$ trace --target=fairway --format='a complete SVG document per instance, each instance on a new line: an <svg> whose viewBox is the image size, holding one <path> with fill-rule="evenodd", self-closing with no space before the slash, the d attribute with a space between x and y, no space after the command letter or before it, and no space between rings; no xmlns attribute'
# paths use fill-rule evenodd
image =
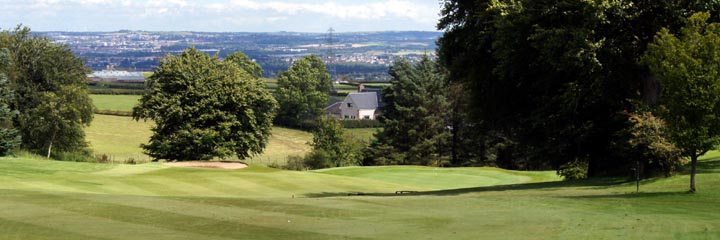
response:
<svg viewBox="0 0 720 240"><path fill-rule="evenodd" d="M710 239L720 237L720 182L719 159L703 160L698 177L700 193L686 195L688 176L643 181L642 194L632 194L634 184L609 179L580 182L557 182L554 172L521 172L487 168L445 168L411 167L342 168L310 172L281 171L256 165L240 170L173 168L154 163L138 165L117 165L62 162L24 158L0 158L0 235L1 239L489 239ZM397 190L420 191L410 195L394 195Z"/></svg>

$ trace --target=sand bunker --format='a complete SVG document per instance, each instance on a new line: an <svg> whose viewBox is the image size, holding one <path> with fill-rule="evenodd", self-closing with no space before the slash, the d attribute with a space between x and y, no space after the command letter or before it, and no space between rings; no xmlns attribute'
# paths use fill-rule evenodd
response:
<svg viewBox="0 0 720 240"><path fill-rule="evenodd" d="M195 161L185 161L183 162L166 162L163 164L178 167L186 167L209 168L232 169L239 169L247 167L247 164L242 163L238 162L217 162Z"/></svg>

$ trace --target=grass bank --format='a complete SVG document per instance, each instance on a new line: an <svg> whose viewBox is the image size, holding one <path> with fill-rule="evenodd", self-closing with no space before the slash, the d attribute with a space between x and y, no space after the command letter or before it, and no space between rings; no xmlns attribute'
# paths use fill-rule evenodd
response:
<svg viewBox="0 0 720 240"><path fill-rule="evenodd" d="M557 182L553 172L520 172L486 168L440 169L421 167L338 168L313 172L284 171L258 166L237 170L203 169L169 167L154 163L138 165L115 165L61 162L24 158L0 158L0 239L319 239L701 239L720 238L720 170L720 158L702 160L698 177L699 193L686 195L688 176L682 175L666 179L644 180L640 194L634 194L634 184L611 179L570 182ZM398 190L419 191L411 194L395 195Z"/></svg>

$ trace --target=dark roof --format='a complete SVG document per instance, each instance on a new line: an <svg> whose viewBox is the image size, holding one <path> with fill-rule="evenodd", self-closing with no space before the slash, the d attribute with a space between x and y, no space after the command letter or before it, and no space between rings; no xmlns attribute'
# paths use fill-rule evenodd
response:
<svg viewBox="0 0 720 240"><path fill-rule="evenodd" d="M355 104L359 109L376 109L378 106L378 101L377 94L373 92L368 92L364 93L350 93L348 96Z"/></svg>
<svg viewBox="0 0 720 240"><path fill-rule="evenodd" d="M325 107L324 111L335 114L340 114L340 105L343 103L341 102L335 102L337 103L330 104L330 106Z"/></svg>

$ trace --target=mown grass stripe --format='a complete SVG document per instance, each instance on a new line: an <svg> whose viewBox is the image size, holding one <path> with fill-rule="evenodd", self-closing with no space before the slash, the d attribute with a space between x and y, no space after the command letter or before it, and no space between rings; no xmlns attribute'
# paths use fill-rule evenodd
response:
<svg viewBox="0 0 720 240"><path fill-rule="evenodd" d="M272 227L253 225L231 220L238 219L225 211L215 211L207 206L195 204L189 204L176 201L158 198L139 198L129 197L121 200L144 200L136 203L127 201L117 202L118 199L103 198L95 196L83 197L88 195L53 195L39 194L36 198L31 199L28 203L46 208L50 207L80 215L106 219L117 222L150 226L177 231L187 231L198 235L225 238L234 238L247 237L251 239L330 239L347 238L343 236L326 234L291 228L293 222L285 223L286 219L296 219L300 217L283 215L279 216L258 212L253 216L242 216L249 222L253 221L276 225ZM56 204L59 200L63 204Z"/></svg>
<svg viewBox="0 0 720 240"><path fill-rule="evenodd" d="M222 238L211 238L212 236L204 235L186 231L182 229L171 229L159 227L157 224L149 223L140 224L128 221L121 221L111 218L110 213L103 211L96 212L88 215L73 211L68 211L63 208L81 208L93 205L86 202L82 203L78 206L73 204L62 202L67 199L60 199L46 195L36 195L29 199L37 200L41 197L48 201L44 204L27 203L31 201L8 201L4 199L0 199L0 205L5 207L0 210L0 216L5 219L69 232L82 235L86 235L97 238L114 239L124 239L143 238L163 240L166 239L224 239Z"/></svg>
<svg viewBox="0 0 720 240"><path fill-rule="evenodd" d="M34 224L27 223L6 219L2 216L0 216L0 239L7 240L19 240L36 239L51 240L58 239L56 240L75 239L95 239L102 240L107 238L96 237L78 233L69 232L61 229L57 229Z"/></svg>

